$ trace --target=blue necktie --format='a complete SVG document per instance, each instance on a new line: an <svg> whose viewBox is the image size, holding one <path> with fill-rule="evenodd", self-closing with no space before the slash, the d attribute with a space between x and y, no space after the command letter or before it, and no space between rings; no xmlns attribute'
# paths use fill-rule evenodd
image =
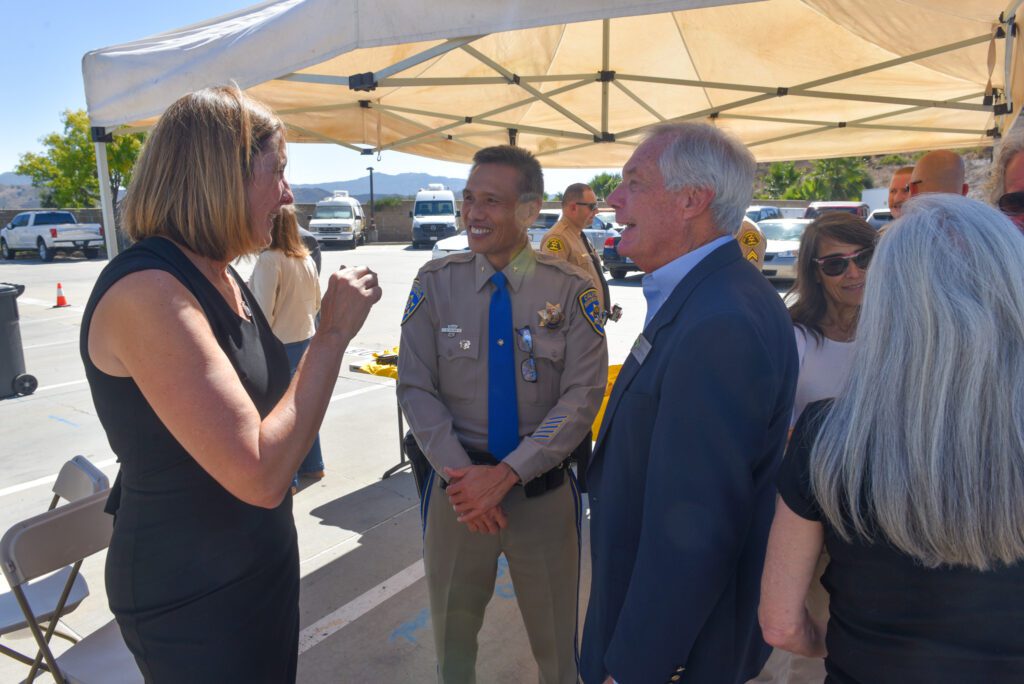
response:
<svg viewBox="0 0 1024 684"><path fill-rule="evenodd" d="M495 286L490 303L488 337L489 342L488 363L488 451L499 460L504 459L519 443L519 423L517 406L514 349L515 345L510 294L506 287L507 280L503 273L497 272L490 279Z"/></svg>

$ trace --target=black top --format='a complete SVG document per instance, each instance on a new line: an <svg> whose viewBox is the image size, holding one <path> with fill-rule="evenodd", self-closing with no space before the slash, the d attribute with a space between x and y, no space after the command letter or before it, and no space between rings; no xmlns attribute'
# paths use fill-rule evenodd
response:
<svg viewBox="0 0 1024 684"><path fill-rule="evenodd" d="M809 456L820 426L832 403L828 400L810 403L797 423L779 475L778 487L783 500L798 516L824 524L826 547L831 559L821 581L830 596L830 617L827 630L826 682L872 684L947 683L983 682L987 684L1024 683L1024 564L986 572L960 567L928 568L886 543L844 542L823 517L810 490Z"/></svg>
<svg viewBox="0 0 1024 684"><path fill-rule="evenodd" d="M121 466L107 509L117 514L106 566L107 592L111 608L148 682L294 681L297 656L298 618L298 553L290 496L270 511L241 502L208 475L163 425L132 379L109 376L91 364L86 343L94 307L113 284L132 272L157 269L172 274L194 295L204 312L216 337L262 417L267 415L289 386L289 365L284 351L241 279L231 270L252 312L253 322L240 318L215 288L171 241L152 237L123 252L109 263L98 279L83 316L80 348L97 413Z"/></svg>

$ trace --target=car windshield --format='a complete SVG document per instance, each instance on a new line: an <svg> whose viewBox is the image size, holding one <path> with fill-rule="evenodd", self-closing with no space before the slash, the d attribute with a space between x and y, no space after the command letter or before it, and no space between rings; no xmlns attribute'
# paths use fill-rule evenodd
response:
<svg viewBox="0 0 1024 684"><path fill-rule="evenodd" d="M541 213L531 226L530 229L537 228L548 229L556 224L560 216L557 214Z"/></svg>
<svg viewBox="0 0 1024 684"><path fill-rule="evenodd" d="M353 218L352 208L350 206L328 207L323 207L319 206L315 208L314 219L349 219Z"/></svg>
<svg viewBox="0 0 1024 684"><path fill-rule="evenodd" d="M444 200L436 200L434 201L416 201L414 209L414 215L419 216L449 216L454 214L453 202Z"/></svg>
<svg viewBox="0 0 1024 684"><path fill-rule="evenodd" d="M75 223L74 217L71 213L65 212L45 212L36 214L34 225L58 225L62 224Z"/></svg>
<svg viewBox="0 0 1024 684"><path fill-rule="evenodd" d="M758 226L769 240L784 241L798 241L801 237L808 223L804 222L797 223L778 221L761 221Z"/></svg>
<svg viewBox="0 0 1024 684"><path fill-rule="evenodd" d="M603 212L596 215L592 228L600 228L604 227L607 229L617 228L619 224L615 223L615 216L614 212Z"/></svg>

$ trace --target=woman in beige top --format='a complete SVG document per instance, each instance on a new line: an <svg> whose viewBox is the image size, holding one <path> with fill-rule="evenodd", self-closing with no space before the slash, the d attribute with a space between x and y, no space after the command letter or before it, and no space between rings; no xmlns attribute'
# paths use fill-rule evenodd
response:
<svg viewBox="0 0 1024 684"><path fill-rule="evenodd" d="M308 250L302 243L293 205L283 207L275 218L271 234L271 246L259 254L249 285L273 332L284 345L293 375L316 330L315 322L320 306L321 294L317 270ZM325 474L318 434L292 482L293 494L297 491L299 474L320 480Z"/></svg>

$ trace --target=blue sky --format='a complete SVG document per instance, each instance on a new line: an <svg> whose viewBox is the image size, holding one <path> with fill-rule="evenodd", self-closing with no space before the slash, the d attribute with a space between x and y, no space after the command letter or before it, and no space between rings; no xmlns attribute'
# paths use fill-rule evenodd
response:
<svg viewBox="0 0 1024 684"><path fill-rule="evenodd" d="M254 4L257 0L138 0L129 3L124 0L2 0L2 11L9 28L5 65L0 74L0 91L6 96L0 115L0 172L12 171L22 153L43 151L39 139L51 132L61 130L60 114L63 110L85 108L80 58L88 51L134 40L212 18ZM289 181L298 184L346 180L367 176L366 167L372 164L378 173L420 172L463 178L469 173L466 165L436 161L395 152L385 152L380 162L335 145L290 145ZM573 182L590 180L595 170L546 170L547 192L556 192Z"/></svg>

